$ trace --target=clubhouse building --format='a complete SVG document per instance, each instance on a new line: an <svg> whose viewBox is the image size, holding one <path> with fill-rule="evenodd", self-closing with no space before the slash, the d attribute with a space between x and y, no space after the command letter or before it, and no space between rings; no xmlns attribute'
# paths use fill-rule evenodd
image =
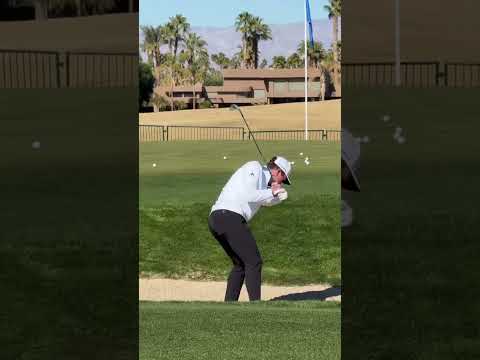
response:
<svg viewBox="0 0 480 360"><path fill-rule="evenodd" d="M204 86L200 84L195 84L195 96L197 104L208 100L216 107L227 107L232 104L247 105L269 104L304 101L305 95L304 69L223 69L222 73L224 81L222 86ZM320 69L310 68L307 73L307 92L309 100L322 100L331 97L332 93L327 84L326 74ZM175 101L181 100L186 103L189 109L193 107L193 86L177 86L173 88L173 94L170 87L155 87L155 93L168 99L172 96Z"/></svg>

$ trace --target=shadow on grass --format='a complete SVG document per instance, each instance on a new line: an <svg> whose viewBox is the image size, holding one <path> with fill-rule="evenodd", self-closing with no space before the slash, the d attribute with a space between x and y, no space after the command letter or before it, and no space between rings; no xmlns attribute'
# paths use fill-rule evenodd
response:
<svg viewBox="0 0 480 360"><path fill-rule="evenodd" d="M298 293L293 293L276 297L269 301L294 301L315 300L319 300L324 301L328 298L341 295L341 287L331 287L321 291L310 291Z"/></svg>

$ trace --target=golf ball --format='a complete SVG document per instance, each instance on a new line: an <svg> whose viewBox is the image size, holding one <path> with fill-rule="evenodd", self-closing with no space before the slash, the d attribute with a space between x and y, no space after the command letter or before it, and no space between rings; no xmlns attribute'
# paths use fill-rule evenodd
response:
<svg viewBox="0 0 480 360"><path fill-rule="evenodd" d="M35 149L39 149L40 147L40 142L38 141L33 141L32 144L32 148Z"/></svg>
<svg viewBox="0 0 480 360"><path fill-rule="evenodd" d="M223 156L223 159L226 160L228 158L225 156Z"/></svg>
<svg viewBox="0 0 480 360"><path fill-rule="evenodd" d="M298 155L303 156L303 152L299 152L301 153Z"/></svg>
<svg viewBox="0 0 480 360"><path fill-rule="evenodd" d="M290 162L291 165L294 165L296 163L294 162Z"/></svg>
<svg viewBox="0 0 480 360"><path fill-rule="evenodd" d="M153 163L152 166L155 167L156 167L156 163Z"/></svg>

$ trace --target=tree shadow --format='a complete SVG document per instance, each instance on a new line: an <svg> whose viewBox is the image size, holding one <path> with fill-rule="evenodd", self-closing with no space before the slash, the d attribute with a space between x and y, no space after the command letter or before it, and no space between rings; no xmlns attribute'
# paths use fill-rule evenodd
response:
<svg viewBox="0 0 480 360"><path fill-rule="evenodd" d="M294 293L288 294L273 298L269 301L295 301L312 300L316 300L325 301L327 298L341 295L341 287L331 287L321 291L310 291L298 293Z"/></svg>

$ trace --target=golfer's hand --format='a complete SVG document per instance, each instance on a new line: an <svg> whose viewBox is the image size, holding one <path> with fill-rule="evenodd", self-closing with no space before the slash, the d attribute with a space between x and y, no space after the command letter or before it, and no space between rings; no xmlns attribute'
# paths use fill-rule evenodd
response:
<svg viewBox="0 0 480 360"><path fill-rule="evenodd" d="M286 190L284 189L280 189L282 190L278 192L277 196L280 201L283 201L287 199L288 198L288 194Z"/></svg>
<svg viewBox="0 0 480 360"><path fill-rule="evenodd" d="M271 185L272 194L275 196L277 196L279 192L283 189L281 185L281 184L275 182L274 181Z"/></svg>

